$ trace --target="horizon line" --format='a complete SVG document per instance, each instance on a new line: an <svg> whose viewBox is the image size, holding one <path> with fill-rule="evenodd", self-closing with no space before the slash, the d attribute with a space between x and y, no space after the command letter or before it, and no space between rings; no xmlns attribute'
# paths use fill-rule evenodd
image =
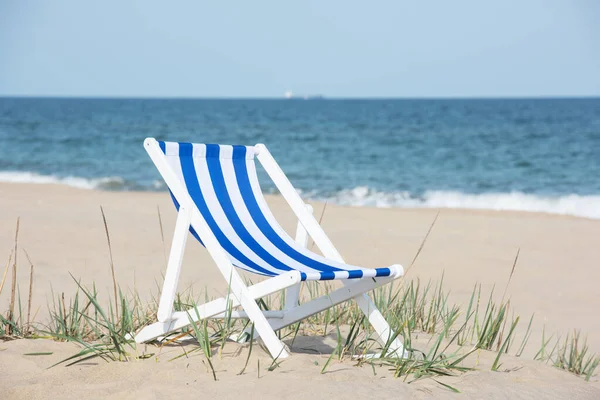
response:
<svg viewBox="0 0 600 400"><path fill-rule="evenodd" d="M522 96L518 95L512 96L331 96L331 97L323 95L303 97L297 97L287 98L283 96L279 97L267 96L164 96L129 96L109 95L105 96L89 95L26 95L0 94L0 99L54 99L61 100L68 99L91 100L268 100L297 101L301 100L308 101L347 100L537 100L600 99L600 94L596 95L532 95Z"/></svg>

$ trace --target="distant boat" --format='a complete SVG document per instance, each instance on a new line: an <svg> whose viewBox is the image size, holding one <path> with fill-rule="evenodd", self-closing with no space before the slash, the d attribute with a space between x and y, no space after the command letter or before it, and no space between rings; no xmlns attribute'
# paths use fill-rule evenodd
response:
<svg viewBox="0 0 600 400"><path fill-rule="evenodd" d="M292 91L286 91L284 94L284 98L287 99L293 99L314 100L321 100L325 98L322 94L298 96L294 95Z"/></svg>

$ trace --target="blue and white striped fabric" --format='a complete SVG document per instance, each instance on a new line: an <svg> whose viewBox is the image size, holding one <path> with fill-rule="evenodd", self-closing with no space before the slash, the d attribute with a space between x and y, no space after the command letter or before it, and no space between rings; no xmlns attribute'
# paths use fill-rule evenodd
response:
<svg viewBox="0 0 600 400"><path fill-rule="evenodd" d="M226 252L234 265L245 270L272 277L292 270L301 271L302 280L323 280L389 276L394 271L389 268L368 269L336 262L320 256L297 244L278 224L268 207L260 188L255 165L253 147L169 142L158 142L170 166L184 184L190 196L220 244ZM202 243L201 239L192 227L191 233ZM177 200L173 197L174 205L179 208Z"/></svg>

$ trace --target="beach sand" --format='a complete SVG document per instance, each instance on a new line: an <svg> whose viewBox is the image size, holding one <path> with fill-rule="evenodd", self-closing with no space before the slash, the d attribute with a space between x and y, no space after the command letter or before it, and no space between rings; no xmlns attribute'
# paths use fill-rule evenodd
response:
<svg viewBox="0 0 600 400"><path fill-rule="evenodd" d="M591 351L600 353L600 321L597 316L600 303L600 221L547 214L442 209L415 265L409 267L438 210L430 209L384 209L343 207L328 204L322 225L347 262L368 267L381 267L400 262L408 271L404 280L439 281L443 275L445 289L451 292L449 302L466 305L476 283L481 283L485 300L494 286L497 299L503 295L518 248L521 252L505 297L511 301L511 311L522 318L517 337L523 334L530 316L534 313L533 333L523 357L503 356L503 369L511 372L491 372L489 366L496 354L482 351L477 357L477 370L443 381L456 386L470 398L600 398L598 375L587 381L532 359L540 344L542 325L548 334L566 335L577 329L587 336ZM182 352L179 347L163 350L158 358L124 363L95 360L69 367L45 368L77 351L77 345L43 340L0 341L0 398L168 398L182 395L262 398L355 397L386 398L408 396L419 398L456 396L429 379L408 385L381 367L374 376L370 367L355 367L353 361L334 362L326 374L319 374L327 358L328 338L304 336L292 348L292 356L273 372L266 371L271 359L258 349L244 375L237 375L246 360L247 348L233 343L227 345L223 357L216 356L217 383L199 355L167 361ZM14 244L15 222L20 217L19 248L27 251L34 265L33 313L37 322L47 318L46 304L51 300L51 293L70 295L77 289L71 275L87 286L95 282L101 296L113 292L108 248L100 207L104 208L111 240L116 277L123 290L137 290L145 301L158 292L174 225L175 213L167 193L104 192L53 185L4 184L0 184L0 256L7 260ZM202 246L190 239L187 247L179 289L193 287L196 292L206 290L210 296L224 295L228 287ZM285 229L294 233L295 221L281 198L273 195L268 200ZM18 254L18 283L23 300L29 284L29 265L21 249ZM8 307L9 281L0 296L0 307L3 311ZM162 240L157 210L160 209L166 245ZM314 202L315 214L319 217L324 205ZM302 351L303 347L321 349L324 354ZM53 352L48 356L24 356L34 352ZM258 378L257 363L260 359L261 370Z"/></svg>

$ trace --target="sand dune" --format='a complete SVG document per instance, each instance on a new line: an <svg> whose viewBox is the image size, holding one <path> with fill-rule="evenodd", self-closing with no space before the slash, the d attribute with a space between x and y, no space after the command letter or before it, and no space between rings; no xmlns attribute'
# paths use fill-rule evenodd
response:
<svg viewBox="0 0 600 400"><path fill-rule="evenodd" d="M450 210L442 210L421 254L404 279L439 280L444 273L444 287L451 292L450 301L465 305L475 284L480 282L487 297L495 284L497 297L502 296L518 249L521 253L505 297L511 299L511 309L526 319L535 312L532 340L522 358L506 356L503 373L489 371L490 353L480 353L478 370L448 380L471 398L600 398L600 386L597 375L590 382L530 359L540 340L542 327L563 335L577 328L587 336L592 351L600 352L599 289L600 221L533 213ZM244 362L246 347L228 343L224 357L216 357L218 379L215 383L199 356L169 362L166 353L154 360L106 364L100 360L69 367L45 368L76 351L76 345L40 340L0 342L0 398L160 398L196 394L229 398L249 397L274 398L295 398L343 396L382 398L409 396L417 398L442 397L454 395L430 380L408 385L394 378L382 367L374 377L372 368L354 367L352 361L335 362L327 374L319 373L329 354L303 353L293 345L292 356L273 372L262 371L258 379L256 360L243 376L236 376ZM7 260L14 243L15 221L20 216L19 248L27 250L35 267L33 303L37 321L46 318L46 306L51 292L72 294L76 287L71 275L85 284L95 282L101 294L112 291L108 249L99 205L104 207L110 233L117 278L124 289L137 290L147 301L161 280L175 216L169 197L163 193L121 193L84 190L55 185L0 184L0 252ZM399 262L408 268L438 210L352 208L327 205L323 227L349 263L377 268ZM190 240L186 254L180 288L206 289L212 297L226 292L226 285L203 248ZM286 229L292 233L296 224L281 198L269 197L269 202ZM28 263L20 250L18 282L22 294L28 284ZM323 338L306 336L301 339L306 346L316 346ZM161 212L166 244L161 241L157 207ZM0 308L6 309L8 294L6 287L0 297ZM262 365L270 363L267 354L256 354ZM54 353L47 356L23 356L38 351ZM315 204L315 213L319 216L324 204ZM518 333L522 336L525 323Z"/></svg>

